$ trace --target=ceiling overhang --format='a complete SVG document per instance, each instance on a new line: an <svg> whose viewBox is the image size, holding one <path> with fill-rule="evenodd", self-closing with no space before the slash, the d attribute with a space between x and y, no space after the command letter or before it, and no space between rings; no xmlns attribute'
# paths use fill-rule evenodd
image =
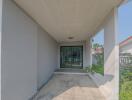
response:
<svg viewBox="0 0 132 100"><path fill-rule="evenodd" d="M23 9L38 23L55 39L60 42L63 41L63 42L78 41L83 41L87 39L91 36L98 26L99 25L100 25L103 20L113 8L120 4L122 0L13 0Z"/></svg>

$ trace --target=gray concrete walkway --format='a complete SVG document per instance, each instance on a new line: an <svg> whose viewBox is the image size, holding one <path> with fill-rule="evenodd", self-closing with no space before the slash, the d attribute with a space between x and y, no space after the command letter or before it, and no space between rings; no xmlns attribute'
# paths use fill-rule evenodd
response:
<svg viewBox="0 0 132 100"><path fill-rule="evenodd" d="M42 88L42 89L35 100L105 100L103 96L100 92L98 88L90 78L88 75L70 74L55 74L51 80L50 80L46 86Z"/></svg>

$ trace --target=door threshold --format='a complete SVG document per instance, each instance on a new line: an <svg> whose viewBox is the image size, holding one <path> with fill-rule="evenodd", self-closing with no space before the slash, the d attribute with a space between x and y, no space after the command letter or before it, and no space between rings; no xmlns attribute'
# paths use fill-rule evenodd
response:
<svg viewBox="0 0 132 100"><path fill-rule="evenodd" d="M82 75L87 74L89 73L87 73L82 69L77 69L73 68L75 69L71 68L61 68L57 70L53 73L58 74L84 74Z"/></svg>

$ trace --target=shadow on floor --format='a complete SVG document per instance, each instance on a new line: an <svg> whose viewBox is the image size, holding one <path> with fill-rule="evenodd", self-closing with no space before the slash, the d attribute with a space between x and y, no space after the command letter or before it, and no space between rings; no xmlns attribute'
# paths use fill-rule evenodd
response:
<svg viewBox="0 0 132 100"><path fill-rule="evenodd" d="M38 97L34 100L105 100L103 96L100 92L98 88L93 81L88 75L82 75L66 74L55 74L52 79L48 82L49 83L45 85L37 96Z"/></svg>

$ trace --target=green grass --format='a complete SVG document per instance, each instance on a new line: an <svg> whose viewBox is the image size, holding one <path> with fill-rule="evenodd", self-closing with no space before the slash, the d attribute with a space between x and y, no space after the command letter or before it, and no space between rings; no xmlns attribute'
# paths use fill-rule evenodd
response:
<svg viewBox="0 0 132 100"><path fill-rule="evenodd" d="M120 100L132 100L132 81L128 81L124 82L122 85L121 83L120 92Z"/></svg>
<svg viewBox="0 0 132 100"><path fill-rule="evenodd" d="M104 75L104 69L103 65L92 65L92 70L96 72L96 73L100 73L100 74Z"/></svg>
<svg viewBox="0 0 132 100"><path fill-rule="evenodd" d="M129 68L124 68L120 69L120 100L132 100L132 67L127 67Z"/></svg>
<svg viewBox="0 0 132 100"><path fill-rule="evenodd" d="M103 65L93 65L88 67L87 67L83 70L86 72L94 73L94 72L104 75L104 69Z"/></svg>

